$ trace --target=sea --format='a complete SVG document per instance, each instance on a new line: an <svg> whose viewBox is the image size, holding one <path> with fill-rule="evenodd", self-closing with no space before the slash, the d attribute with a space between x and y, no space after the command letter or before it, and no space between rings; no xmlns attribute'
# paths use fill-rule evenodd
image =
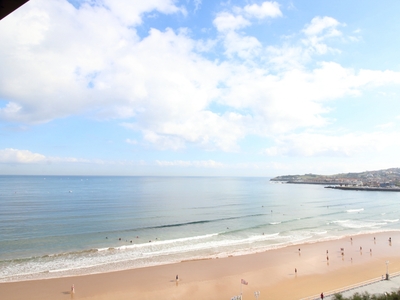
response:
<svg viewBox="0 0 400 300"><path fill-rule="evenodd" d="M277 183L266 178L212 177L117 177L95 176L0 176L0 282L8 282L99 273L173 263L190 260L242 255L300 244L336 239L357 234L399 230L400 193L386 192L345 191L325 188L320 185L308 185Z"/></svg>

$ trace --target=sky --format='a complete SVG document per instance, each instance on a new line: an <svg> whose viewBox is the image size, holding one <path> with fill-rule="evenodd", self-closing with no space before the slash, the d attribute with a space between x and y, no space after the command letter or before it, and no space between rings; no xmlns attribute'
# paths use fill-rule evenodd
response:
<svg viewBox="0 0 400 300"><path fill-rule="evenodd" d="M272 176L291 174L333 174L400 167L400 23L398 19L400 1L304 0L260 1L254 0L31 0L0 21L0 175L118 175L141 176Z"/></svg>

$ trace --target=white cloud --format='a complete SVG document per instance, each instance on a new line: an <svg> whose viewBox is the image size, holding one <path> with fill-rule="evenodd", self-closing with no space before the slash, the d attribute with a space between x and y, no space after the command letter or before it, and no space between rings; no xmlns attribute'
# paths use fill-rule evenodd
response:
<svg viewBox="0 0 400 300"><path fill-rule="evenodd" d="M119 0L118 1L112 0L103 0L105 6L110 9L115 16L125 24L129 26L142 24L143 20L143 14L148 12L157 11L161 13L166 14L181 13L185 15L187 13L185 9L181 7L177 7L174 0L151 0L141 1ZM197 8L197 2L196 3Z"/></svg>
<svg viewBox="0 0 400 300"><path fill-rule="evenodd" d="M340 50L329 47L325 42L329 38L339 37L343 34L337 28L340 26L345 26L345 24L342 24L332 17L323 17L316 17L312 19L311 23L306 26L303 31L307 38L302 41L308 48L308 50L316 53L320 55L328 52L340 52Z"/></svg>
<svg viewBox="0 0 400 300"><path fill-rule="evenodd" d="M388 122L390 123L381 124L376 126L377 129L381 129L382 130L394 128L396 125L396 123L392 122Z"/></svg>
<svg viewBox="0 0 400 300"><path fill-rule="evenodd" d="M317 17L304 27L301 40L287 39L283 45L266 45L243 31L252 24L249 18L278 17L282 15L277 2L265 2L217 13L213 23L219 32L217 38L204 41L196 40L187 29L152 28L145 37L139 37L134 27L143 22L146 13L185 14L185 9L175 5L175 1L105 1L103 5L82 5L78 10L64 0L45 1L38 0L29 2L0 23L0 98L8 101L5 107L0 108L0 119L9 122L38 123L78 114L92 114L101 119L120 118L125 126L142 134L144 142L161 149L181 150L192 144L207 150L238 151L238 141L250 134L266 137L277 136L306 128L322 127L332 122L329 116L330 108L327 103L347 96L354 97L362 95L365 90L389 84L400 84L400 73L392 71L358 70L347 68L335 62L314 61L313 67L309 69L307 64L312 57L336 50L329 46L329 39L344 35L337 29L345 25L330 17ZM293 137L279 140L281 144L268 150L270 154L288 153L293 150L306 155L324 153L324 149L334 149L328 138L323 149L309 150ZM226 56L215 60L207 57L222 43ZM222 105L222 110L213 109L213 104ZM336 153L347 153L344 145ZM143 143L127 139L126 143Z"/></svg>
<svg viewBox="0 0 400 300"><path fill-rule="evenodd" d="M254 17L259 19L263 19L264 18L269 17L273 18L282 16L282 13L279 8L279 4L276 2L271 2L265 1L267 2L264 2L260 5L254 4L250 5L246 5L243 9L250 17Z"/></svg>
<svg viewBox="0 0 400 300"><path fill-rule="evenodd" d="M195 11L199 10L201 6L202 2L202 0L193 0L195 7Z"/></svg>
<svg viewBox="0 0 400 300"><path fill-rule="evenodd" d="M138 144L137 140L128 139L124 140L126 141L126 143L133 145L137 145Z"/></svg>
<svg viewBox="0 0 400 300"><path fill-rule="evenodd" d="M0 150L0 163L33 163L42 162L46 160L46 156L26 150L21 150L9 148L5 148L7 149Z"/></svg>
<svg viewBox="0 0 400 300"><path fill-rule="evenodd" d="M236 55L240 58L248 61L250 59L259 55L262 48L261 44L257 38L253 36L249 36L243 33L238 33L237 31L252 25L249 19L254 18L262 19L268 17L275 18L273 17L283 16L279 8L279 4L275 2L265 2L260 5L254 4L245 6L244 8L234 7L231 12L222 12L217 15L213 22L214 25L221 34L227 57L232 58Z"/></svg>
<svg viewBox="0 0 400 300"><path fill-rule="evenodd" d="M249 21L243 17L244 16L238 15L236 16L230 13L226 12L220 12L216 17L213 22L218 31L223 32L232 31L247 27L247 26L251 25L250 21Z"/></svg>
<svg viewBox="0 0 400 300"><path fill-rule="evenodd" d="M203 111L196 114L191 117L181 121L172 119L166 123L156 124L150 128L143 130L143 136L144 140L153 144L158 148L163 150L168 149L178 150L185 148L187 143L196 145L208 150L220 149L224 151L233 151L237 148L236 144L239 139L244 137L246 124L249 120L248 118L236 113L228 113L221 116L209 111ZM137 126L133 125L125 124L125 126Z"/></svg>
<svg viewBox="0 0 400 300"><path fill-rule="evenodd" d="M0 163L17 163L21 164L42 163L66 163L64 162L71 163L105 163L98 160L91 160L69 157L49 157L39 153L34 153L28 150L24 150L9 148L4 149L0 150Z"/></svg>
<svg viewBox="0 0 400 300"><path fill-rule="evenodd" d="M272 156L282 155L291 156L304 156L308 157L315 156L324 156L328 157L343 156L353 157L363 153L363 154L371 152L378 153L383 151L391 147L398 147L400 144L400 133L394 132L377 132L365 133L361 132L334 136L330 135L306 133L294 134L283 136L277 139L277 145L266 149L265 154Z"/></svg>
<svg viewBox="0 0 400 300"><path fill-rule="evenodd" d="M260 53L262 47L260 42L255 38L251 36L245 36L238 34L235 32L230 32L226 34L224 41L224 45L226 50L225 53L230 58L236 55L240 58L248 60Z"/></svg>
<svg viewBox="0 0 400 300"><path fill-rule="evenodd" d="M9 148L4 149L0 149L0 163L5 164L46 164L46 165L67 163L74 164L81 164L104 165L144 165L144 162L124 161L109 160L93 159L87 159L71 157L62 157L46 156L42 154L33 152L28 150L24 150Z"/></svg>
<svg viewBox="0 0 400 300"><path fill-rule="evenodd" d="M325 17L316 17L312 19L310 25L309 23L303 31L307 36L315 36L319 35L328 36L337 36L342 34L336 29L339 25L341 25L337 20L331 17Z"/></svg>

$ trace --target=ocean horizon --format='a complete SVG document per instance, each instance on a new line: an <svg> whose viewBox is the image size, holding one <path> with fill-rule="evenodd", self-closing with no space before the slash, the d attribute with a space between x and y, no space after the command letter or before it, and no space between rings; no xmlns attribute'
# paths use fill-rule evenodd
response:
<svg viewBox="0 0 400 300"><path fill-rule="evenodd" d="M9 176L1 175L0 181L0 282L18 281L98 273L173 263L188 260L233 256L254 253L304 243L311 243L361 234L399 230L399 193L346 191L327 189L320 185L296 185L276 183L265 177L168 177L82 176Z"/></svg>

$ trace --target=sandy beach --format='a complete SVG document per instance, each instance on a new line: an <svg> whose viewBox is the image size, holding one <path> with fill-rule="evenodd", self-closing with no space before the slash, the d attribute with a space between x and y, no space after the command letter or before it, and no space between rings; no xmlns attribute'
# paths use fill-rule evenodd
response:
<svg viewBox="0 0 400 300"><path fill-rule="evenodd" d="M230 299L242 291L244 299L254 299L254 291L260 291L259 299L300 299L379 277L386 273L386 261L389 261L388 268L390 273L400 271L400 232L385 232L385 233L361 235L336 240L292 246L249 255L192 261L187 261L174 264L100 274L42 280L5 283L0 283L0 294L2 299L16 300L23 299L37 300L52 299L96 299L101 300L152 299ZM70 289L73 284L76 292L71 294ZM248 285L241 284L241 279L247 281ZM177 274L180 281L174 280ZM389 236L393 242L389 244Z"/></svg>

